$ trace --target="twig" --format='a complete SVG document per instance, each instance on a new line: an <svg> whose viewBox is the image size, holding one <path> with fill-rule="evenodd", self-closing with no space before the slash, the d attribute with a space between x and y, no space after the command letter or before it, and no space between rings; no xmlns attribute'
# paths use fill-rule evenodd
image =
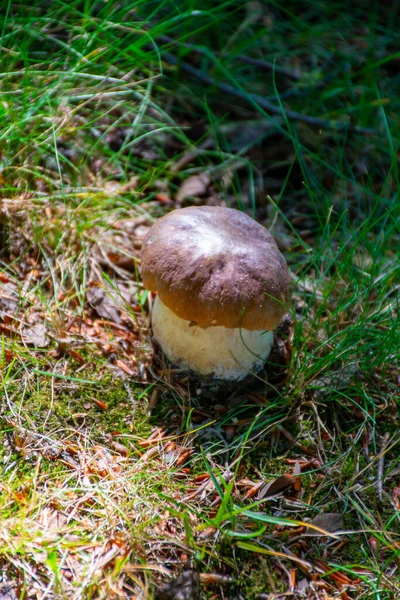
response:
<svg viewBox="0 0 400 600"><path fill-rule="evenodd" d="M381 450L381 455L378 462L377 473L377 478L378 498L382 503L383 497L383 479L384 461L386 448L389 438L389 433L385 432L382 443Z"/></svg>
<svg viewBox="0 0 400 600"><path fill-rule="evenodd" d="M240 54L241 55L233 55L231 58L260 68L266 70L281 74L291 79L298 81L301 77L298 73L295 72L270 62ZM167 43L187 49L200 54L208 56L209 52L206 48L188 43L181 42L167 35L163 35L157 36L157 41L167 42Z"/></svg>
<svg viewBox="0 0 400 600"><path fill-rule="evenodd" d="M296 81L300 80L301 76L297 73L288 69L279 66L274 63L258 59L244 55L238 55L232 57L232 58L240 61L260 68L266 70L281 74Z"/></svg>
<svg viewBox="0 0 400 600"><path fill-rule="evenodd" d="M179 63L180 68L184 71L206 84L215 87L223 92L244 100L252 104L257 104L266 111L270 113L285 117L290 120L303 122L326 130L343 131L351 131L363 134L374 134L374 130L351 125L347 123L329 120L302 114L290 109L283 110L281 107L273 104L260 95L245 92L229 84L218 81L213 77L204 73L199 69L185 62L180 60L169 52L161 50L164 59L170 64L175 65Z"/></svg>

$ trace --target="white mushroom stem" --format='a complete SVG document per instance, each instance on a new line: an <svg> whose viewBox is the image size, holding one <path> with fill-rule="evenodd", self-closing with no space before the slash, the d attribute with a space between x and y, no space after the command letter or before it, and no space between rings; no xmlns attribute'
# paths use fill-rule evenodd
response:
<svg viewBox="0 0 400 600"><path fill-rule="evenodd" d="M200 374L230 380L240 380L250 372L256 372L261 369L270 352L273 341L273 332L251 331L237 328L232 330L221 326L215 326L204 329L180 318L162 303L157 295L153 308L152 319L153 335L163 351L172 363L182 368L190 369Z"/></svg>

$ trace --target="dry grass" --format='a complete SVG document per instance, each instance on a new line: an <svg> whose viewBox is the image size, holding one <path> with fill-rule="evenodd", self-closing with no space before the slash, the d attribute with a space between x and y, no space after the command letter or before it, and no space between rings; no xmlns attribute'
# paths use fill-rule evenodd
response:
<svg viewBox="0 0 400 600"><path fill-rule="evenodd" d="M327 6L312 5L299 16L289 6L255 5L250 13L233 1L216 7L207 2L198 16L186 2L179 17L168 4L149 16L150 4L137 2L133 12L112 2L90 8L56 2L47 10L38 2L32 7L9 5L1 39L7 55L2 72L0 206L1 259L0 286L2 474L0 478L1 598L153 598L163 582L173 581L185 568L201 585L200 598L237 600L297 598L395 600L400 594L399 358L400 354L398 298L399 246L397 75L393 73L396 16L388 10L367 18L358 7L348 20ZM140 242L155 219L171 209L188 203L239 206L271 229L290 265L294 286L292 318L282 323L266 381L238 397L199 399L182 376L154 360L148 325L152 301L140 282ZM267 114L255 97L261 94L285 109L374 130L373 134L321 131L312 124ZM177 68L159 58L165 50L214 79L205 100L204 80L176 78ZM234 86L240 97L234 105L217 90L219 80ZM271 65L277 56L281 68L271 75Z"/></svg>

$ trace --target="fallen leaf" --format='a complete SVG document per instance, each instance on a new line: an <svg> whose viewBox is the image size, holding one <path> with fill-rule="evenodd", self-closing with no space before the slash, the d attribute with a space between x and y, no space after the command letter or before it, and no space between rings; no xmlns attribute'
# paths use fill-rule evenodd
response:
<svg viewBox="0 0 400 600"><path fill-rule="evenodd" d="M18 289L16 285L11 281L5 281L4 273L2 271L3 278L1 281L2 285L0 285L0 312L9 312L11 315L16 310L19 302Z"/></svg>
<svg viewBox="0 0 400 600"><path fill-rule="evenodd" d="M176 195L176 200L180 202L188 197L193 196L195 197L204 195L207 191L210 182L210 178L207 173L203 172L196 175L191 176L186 180L182 182Z"/></svg>
<svg viewBox="0 0 400 600"><path fill-rule="evenodd" d="M344 525L343 515L336 513L323 513L318 515L310 521L310 525L318 527L328 532L333 533L341 529L343 529ZM323 533L318 532L314 529L307 527L305 531L304 535L311 536L323 536Z"/></svg>
<svg viewBox="0 0 400 600"><path fill-rule="evenodd" d="M279 477L271 482L269 482L264 486L260 490L257 496L257 499L267 498L278 494L291 488L296 484L297 478L298 477L287 474Z"/></svg>
<svg viewBox="0 0 400 600"><path fill-rule="evenodd" d="M94 287L86 291L87 299L89 303L99 316L119 324L121 319L117 302L112 294L108 293L101 287Z"/></svg>
<svg viewBox="0 0 400 600"><path fill-rule="evenodd" d="M50 341L46 334L46 328L44 323L37 323L37 324L24 328L22 332L22 337L25 344L34 346L37 348L43 348L49 345Z"/></svg>

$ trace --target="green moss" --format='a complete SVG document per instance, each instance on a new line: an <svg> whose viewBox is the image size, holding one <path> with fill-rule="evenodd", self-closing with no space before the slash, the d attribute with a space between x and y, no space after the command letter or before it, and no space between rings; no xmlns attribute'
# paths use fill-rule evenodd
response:
<svg viewBox="0 0 400 600"><path fill-rule="evenodd" d="M350 455L348 455L341 465L341 475L342 479L347 479L354 475L356 469L354 468L356 467L354 458Z"/></svg>
<svg viewBox="0 0 400 600"><path fill-rule="evenodd" d="M271 582L273 582L276 592L284 592L286 583L279 579L277 573L271 568L271 564L268 559L262 558L251 557L247 554L242 557L244 566L239 577L239 583L240 589L246 600L256 600L262 594L271 593Z"/></svg>
<svg viewBox="0 0 400 600"><path fill-rule="evenodd" d="M152 428L146 413L146 388L130 381L106 372L84 370L79 373L79 380L94 381L96 385L54 378L54 384L49 376L38 375L34 386L27 390L20 400L14 403L25 427L29 430L31 424L36 432L48 433L72 428L76 429L83 426L94 440L104 439L106 435L116 431L122 434L131 434L147 438Z"/></svg>
<svg viewBox="0 0 400 600"><path fill-rule="evenodd" d="M262 460L261 464L262 472L265 477L270 478L284 474L288 472L288 467L281 455L280 455L279 457L275 457Z"/></svg>

